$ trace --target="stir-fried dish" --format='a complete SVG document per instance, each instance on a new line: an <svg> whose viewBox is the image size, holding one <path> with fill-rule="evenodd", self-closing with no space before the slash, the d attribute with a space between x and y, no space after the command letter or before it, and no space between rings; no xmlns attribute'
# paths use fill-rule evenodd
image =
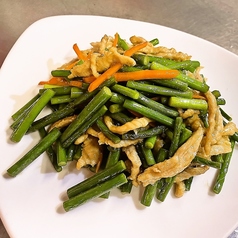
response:
<svg viewBox="0 0 238 238"><path fill-rule="evenodd" d="M149 207L154 196L163 202L173 185L175 189L175 196L180 197L189 190L193 179L197 179L209 169L218 169L217 177L212 189L216 193L220 193L222 188L234 148L238 138L238 130L232 119L221 107L226 103L219 90L211 90L207 83L207 79L200 73L202 69L199 61L194 60L187 54L160 45L158 39L147 40L141 37L135 36L130 37L129 41L123 40L118 33L113 36L104 35L100 42L91 42L91 48L84 50L79 49L77 44L72 45L76 55L74 59L51 72L52 76L49 80L38 82L42 87L37 95L12 116L13 122L11 126L13 130L11 137L12 142L19 142L26 133L39 131L41 139L29 152L7 170L8 174L14 177L20 173L42 153L46 152L57 173L69 163L74 163L77 170L90 169L94 174L83 181L75 181L75 185L67 190L68 198L63 204L66 211L78 206L96 197L106 198L110 196L110 191L116 187L124 193L130 193L133 187L143 187L144 191L141 200L142 204ZM38 115L46 107L52 109L52 113L38 119Z"/></svg>

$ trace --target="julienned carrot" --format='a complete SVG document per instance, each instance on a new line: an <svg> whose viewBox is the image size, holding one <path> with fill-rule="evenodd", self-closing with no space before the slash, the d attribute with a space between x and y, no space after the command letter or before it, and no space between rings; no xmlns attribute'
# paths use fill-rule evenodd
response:
<svg viewBox="0 0 238 238"><path fill-rule="evenodd" d="M177 70L140 70L142 71L126 72L118 72L114 74L114 76L117 82L119 82L131 80L136 80L155 79L171 79L176 77L179 73L179 71Z"/></svg>
<svg viewBox="0 0 238 238"><path fill-rule="evenodd" d="M80 81L74 80L72 80L68 82L70 87L71 86L82 88L82 82Z"/></svg>
<svg viewBox="0 0 238 238"><path fill-rule="evenodd" d="M71 86L80 87L81 89L82 85L82 82L80 81L75 80L67 81L65 80L61 77L53 77L48 81L43 81L39 82L39 85L49 84L50 85L65 86Z"/></svg>
<svg viewBox="0 0 238 238"><path fill-rule="evenodd" d="M115 73L122 67L122 64L120 63L118 63L112 66L102 74L98 77L91 83L90 84L88 88L88 91L91 92L95 90L97 88L105 81Z"/></svg>
<svg viewBox="0 0 238 238"><path fill-rule="evenodd" d="M118 43L119 35L120 34L116 33L115 36L113 43L113 45L111 46L116 47Z"/></svg>
<svg viewBox="0 0 238 238"><path fill-rule="evenodd" d="M64 83L65 80L61 77L53 77L51 78L47 81L40 81L39 84L40 85L48 84L53 85L57 85L61 86L65 85L65 81Z"/></svg>
<svg viewBox="0 0 238 238"><path fill-rule="evenodd" d="M86 61L87 59L87 58L81 51L76 43L73 45L73 48L79 59Z"/></svg>
<svg viewBox="0 0 238 238"><path fill-rule="evenodd" d="M141 43L132 47L129 49L125 51L124 55L127 56L131 56L141 49L147 46L148 42L144 42L142 43Z"/></svg>
<svg viewBox="0 0 238 238"><path fill-rule="evenodd" d="M179 71L175 70L140 70L142 71L126 72L118 72L112 75L113 76L114 76L117 82L120 82L132 80L137 80L156 79L171 79L176 77L179 73ZM97 79L93 76L89 76L87 77L86 77L82 80L86 83L92 83L92 82Z"/></svg>
<svg viewBox="0 0 238 238"><path fill-rule="evenodd" d="M84 77L83 80L85 83L92 83L96 78L96 77L92 75L90 76Z"/></svg>
<svg viewBox="0 0 238 238"><path fill-rule="evenodd" d="M91 92L93 91L106 80L118 71L122 66L122 64L120 63L118 63L112 66L102 74L98 77L91 83L90 84L88 88L88 91ZM147 46L147 42L143 42L143 43L136 45L132 47L126 51L125 51L124 55L127 56L131 56L141 49Z"/></svg>

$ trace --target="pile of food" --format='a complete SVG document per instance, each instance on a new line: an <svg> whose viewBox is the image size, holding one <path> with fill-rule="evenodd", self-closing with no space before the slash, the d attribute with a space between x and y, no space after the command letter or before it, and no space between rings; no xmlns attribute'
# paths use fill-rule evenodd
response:
<svg viewBox="0 0 238 238"><path fill-rule="evenodd" d="M211 91L204 77L200 72L201 68L200 62L191 59L190 55L159 45L158 38L148 41L141 37L134 36L130 37L130 42L123 40L117 32L114 37L104 35L100 42L93 42L90 49L80 50L77 44L72 45L77 57L59 68L52 71L52 77L47 81L38 82L42 87L37 95L27 103L12 116L13 122L11 126L13 130L11 137L12 142L19 142L24 135L38 130L42 138L29 152L7 170L10 176L15 177L45 151L56 171L60 172L63 166L74 161L78 170L85 168L89 169L95 174L67 190L69 199L64 202L64 209L68 211L96 197L107 198L111 190L116 187L125 193L130 193L132 187L144 186L144 191L140 202L149 207L154 196L162 202L173 185L175 188L175 196L180 197L190 189L193 178L204 173L212 167L219 170L213 189L214 193L219 193L222 188L235 144L238 138L238 130L232 119L221 107L225 102L218 90ZM40 118L36 119L44 108L52 108L52 113Z"/></svg>

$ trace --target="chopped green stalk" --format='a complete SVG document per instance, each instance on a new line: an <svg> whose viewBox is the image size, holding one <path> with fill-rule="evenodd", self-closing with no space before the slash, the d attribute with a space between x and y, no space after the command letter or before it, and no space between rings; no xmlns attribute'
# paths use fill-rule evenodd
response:
<svg viewBox="0 0 238 238"><path fill-rule="evenodd" d="M139 97L136 101L145 106L149 108L159 112L167 116L171 117L175 117L179 115L178 111L174 109L164 105L163 104L156 101L147 97L141 93L140 92Z"/></svg>
<svg viewBox="0 0 238 238"><path fill-rule="evenodd" d="M193 72L200 66L200 62L198 61L184 60L186 61L177 61L160 57L153 56L149 56L149 62L155 62L161 64L161 65L169 67L170 69L187 70Z"/></svg>
<svg viewBox="0 0 238 238"><path fill-rule="evenodd" d="M163 96L161 96L160 99L162 104L167 105L168 105L169 97Z"/></svg>
<svg viewBox="0 0 238 238"><path fill-rule="evenodd" d="M223 158L223 154L220 154L212 156L212 161L214 161L222 164L224 162Z"/></svg>
<svg viewBox="0 0 238 238"><path fill-rule="evenodd" d="M187 98L192 98L193 94L191 90L183 91L178 90L166 87L161 87L163 86L145 84L140 82L134 81L127 81L127 87L135 89L141 91L156 94L164 96L173 96ZM139 98L138 96L137 100Z"/></svg>
<svg viewBox="0 0 238 238"><path fill-rule="evenodd" d="M32 123L42 110L47 104L54 95L55 93L53 90L49 89L43 93L34 105L35 106L32 106L28 113L25 116L25 117L17 128L13 132L11 136L11 141L15 142L19 142L28 130L30 127Z"/></svg>
<svg viewBox="0 0 238 238"><path fill-rule="evenodd" d="M194 163L198 163L204 165L208 165L206 166L212 167L218 169L220 169L222 164L219 162L214 161L202 158L198 156L195 156L195 157L192 162Z"/></svg>
<svg viewBox="0 0 238 238"><path fill-rule="evenodd" d="M125 124L127 122L132 121L133 118L130 117L124 113L120 112L115 113L108 115L113 119L122 124Z"/></svg>
<svg viewBox="0 0 238 238"><path fill-rule="evenodd" d="M56 96L52 97L50 102L54 105L54 104L58 104L67 103L72 101L72 97L71 99L70 95L63 95L59 96Z"/></svg>
<svg viewBox="0 0 238 238"><path fill-rule="evenodd" d="M129 47L125 40L123 40L120 36L119 34L118 39L118 47L122 48L124 51L129 49Z"/></svg>
<svg viewBox="0 0 238 238"><path fill-rule="evenodd" d="M186 70L191 71L189 72L193 72L200 66L200 62L198 61L184 60L186 61L181 61L173 63L175 64L170 64L169 67L171 69Z"/></svg>
<svg viewBox="0 0 238 238"><path fill-rule="evenodd" d="M169 157L168 156L169 151L163 148L160 148L156 157L155 156L156 163L162 162Z"/></svg>
<svg viewBox="0 0 238 238"><path fill-rule="evenodd" d="M223 158L224 160L224 161L220 170L219 171L215 184L213 188L213 191L217 194L219 194L221 192L223 185L225 181L226 174L227 174L231 159L235 144L235 142L232 138L231 140L230 138L232 151L229 153L224 154Z"/></svg>
<svg viewBox="0 0 238 238"><path fill-rule="evenodd" d="M112 91L114 91L123 95L129 97L133 99L138 99L139 97L139 92L137 91L124 86L123 85L115 84L115 85L111 87Z"/></svg>
<svg viewBox="0 0 238 238"><path fill-rule="evenodd" d="M37 130L40 128L44 127L53 123L73 113L78 106L81 105L90 99L96 94L105 86L111 87L110 86L115 84L116 83L115 78L111 77L101 85L95 90L92 92L85 91L84 94L83 94L71 102L69 103L64 107L59 110L55 111L55 112L48 115L32 123L31 127L29 128L28 132L32 132Z"/></svg>
<svg viewBox="0 0 238 238"><path fill-rule="evenodd" d="M157 140L157 136L155 135L147 138L146 137L145 143L145 147L149 149L153 149L156 141Z"/></svg>
<svg viewBox="0 0 238 238"><path fill-rule="evenodd" d="M182 127L183 119L182 117L176 117L175 122L174 130L173 134L173 138L171 142L171 144L169 150L169 157L172 157L177 150L179 146L179 143L181 131Z"/></svg>
<svg viewBox="0 0 238 238"><path fill-rule="evenodd" d="M150 206L152 201L155 196L157 189L157 187L158 181L153 184L150 184L146 186L141 199L141 204L143 204L143 205L148 207Z"/></svg>
<svg viewBox="0 0 238 238"><path fill-rule="evenodd" d="M97 110L91 118L83 123L71 136L62 143L63 147L66 148L72 144L76 139L86 132L87 129L95 123L97 119L105 114L108 109L104 104L98 111Z"/></svg>
<svg viewBox="0 0 238 238"><path fill-rule="evenodd" d="M164 182L162 188L160 188L159 192L158 190L157 199L162 202L163 202L167 196L167 195L174 183L175 177L176 176L168 178L163 179L161 179L165 181Z"/></svg>
<svg viewBox="0 0 238 238"><path fill-rule="evenodd" d="M72 187L67 190L67 194L69 198L71 198L78 195L79 194L83 193L91 188L96 187L98 185L120 173L126 170L126 167L123 161L121 160L120 159L117 163L95 174L89 178ZM101 196L103 194L102 192Z"/></svg>
<svg viewBox="0 0 238 238"><path fill-rule="evenodd" d="M165 66L169 67L169 66L174 64L176 61L161 57L151 56L146 55L142 54L134 54L133 57L137 63L143 65L143 64L148 65L149 63L156 62ZM146 60L143 59L146 58Z"/></svg>
<svg viewBox="0 0 238 238"><path fill-rule="evenodd" d="M213 90L212 93L216 98L219 98L221 95L220 91L218 90Z"/></svg>
<svg viewBox="0 0 238 238"><path fill-rule="evenodd" d="M132 56L135 60L137 64L145 66L149 65L150 61L150 57L147 55L141 54L137 54Z"/></svg>
<svg viewBox="0 0 238 238"><path fill-rule="evenodd" d="M71 71L69 70L53 70L52 72L51 70L51 75L54 77L68 77L71 73Z"/></svg>
<svg viewBox="0 0 238 238"><path fill-rule="evenodd" d="M136 112L141 114L142 115L159 122L170 127L173 127L174 121L173 119L160 113L160 112L153 110L138 103L137 103L134 101L126 99L123 105L124 107L128 109Z"/></svg>
<svg viewBox="0 0 238 238"><path fill-rule="evenodd" d="M232 121L232 118L221 108L219 108L222 115L226 120L231 121Z"/></svg>
<svg viewBox="0 0 238 238"><path fill-rule="evenodd" d="M105 167L105 168L109 168L111 166L116 164L119 160L121 152L121 149L119 148L114 148L109 146L109 148L108 146L109 153ZM108 198L110 194L110 192L108 192L104 194L100 197L103 198Z"/></svg>
<svg viewBox="0 0 238 238"><path fill-rule="evenodd" d="M226 100L223 98L217 98L216 102L217 100L217 105L225 105L226 104Z"/></svg>
<svg viewBox="0 0 238 238"><path fill-rule="evenodd" d="M73 160L78 161L80 158L82 154L82 146L81 145L77 145L75 149L75 152L73 156Z"/></svg>
<svg viewBox="0 0 238 238"><path fill-rule="evenodd" d="M167 79L153 80L153 82L159 85L161 85L166 87L171 88L182 91L187 91L188 89L188 84L178 79L174 78L172 79Z"/></svg>
<svg viewBox="0 0 238 238"><path fill-rule="evenodd" d="M75 154L76 145L74 144L72 144L68 147L66 155L67 159L67 161L72 161L73 160L74 152Z"/></svg>
<svg viewBox="0 0 238 238"><path fill-rule="evenodd" d="M205 83L199 81L188 76L184 74L180 73L176 78L179 79L184 82L187 83L190 88L197 90L204 93L208 91L209 90L209 86ZM156 62L152 62L151 65L151 69L169 69L169 68L160 64Z"/></svg>
<svg viewBox="0 0 238 238"><path fill-rule="evenodd" d="M185 187L185 191L190 191L193 179L193 177L189 177L191 178L184 180Z"/></svg>
<svg viewBox="0 0 238 238"><path fill-rule="evenodd" d="M112 91L112 95L110 99L110 102L118 104L123 104L123 103L126 98L125 96L119 93L113 92Z"/></svg>
<svg viewBox="0 0 238 238"><path fill-rule="evenodd" d="M43 117L33 122L31 126L28 131L28 133L33 132L53 123L73 113L74 112L74 108L70 107L70 103L64 107L51 113L50 114Z"/></svg>
<svg viewBox="0 0 238 238"><path fill-rule="evenodd" d="M58 139L61 134L61 132L56 128L55 128L47 134L43 139L41 139L39 143L38 143L27 153L19 160L8 169L7 172L10 176L14 177L18 175L21 172L29 165L39 156L45 151Z"/></svg>
<svg viewBox="0 0 238 238"><path fill-rule="evenodd" d="M22 117L22 115L24 116L37 101L40 96L40 94L38 94L35 96L30 100L22 107L12 115L12 118L14 121L21 117Z"/></svg>
<svg viewBox="0 0 238 238"><path fill-rule="evenodd" d="M136 151L140 159L142 164L142 168L145 169L149 167L146 161L145 156L144 157L142 146L143 148L143 142L141 143L139 143L135 145Z"/></svg>
<svg viewBox="0 0 238 238"><path fill-rule="evenodd" d="M54 97L55 96L64 95L70 95L71 89L73 87L67 86L61 86L57 87L51 88L55 93ZM40 89L39 92L41 94L48 89L44 88L42 89Z"/></svg>
<svg viewBox="0 0 238 238"><path fill-rule="evenodd" d="M71 89L70 96L72 99L79 98L77 97L81 96L84 92L85 91L77 87L73 87Z"/></svg>
<svg viewBox="0 0 238 238"><path fill-rule="evenodd" d="M105 123L102 121L103 120L99 118L96 122L97 125L103 134L114 143L119 143L121 141L120 137L115 134L109 130Z"/></svg>
<svg viewBox="0 0 238 238"><path fill-rule="evenodd" d="M82 124L86 121L100 108L110 99L111 95L111 90L107 87L103 87L95 96L82 110L78 115L76 119L69 125L63 133L61 137L61 141L63 142L67 140Z"/></svg>
<svg viewBox="0 0 238 238"><path fill-rule="evenodd" d="M66 152L65 148L63 148L60 141L58 140L56 143L56 150L57 160L57 164L60 166L65 166L67 163L67 159Z"/></svg>
<svg viewBox="0 0 238 238"><path fill-rule="evenodd" d="M120 104L112 104L109 106L109 110L112 114L115 113L121 112L125 110L123 106Z"/></svg>
<svg viewBox="0 0 238 238"><path fill-rule="evenodd" d="M150 43L154 46L158 45L159 43L159 39L157 38L150 40Z"/></svg>
<svg viewBox="0 0 238 238"><path fill-rule="evenodd" d="M131 133L131 132L123 134L122 137L122 139L126 140L130 139L128 140L140 139L147 138L152 136L156 136L163 133L165 131L165 127L163 126L158 126L145 130L141 130L136 133Z"/></svg>
<svg viewBox="0 0 238 238"><path fill-rule="evenodd" d="M16 119L10 126L10 127L12 130L16 130L18 127L22 122L26 116L30 109L29 107L28 111L25 111L25 114L21 114L21 116Z"/></svg>
<svg viewBox="0 0 238 238"><path fill-rule="evenodd" d="M44 84L43 87L43 89L48 89L48 88L52 89L60 87L61 87L63 86L49 84ZM41 90L41 89L40 88L40 90ZM42 90L42 92L43 92L43 91Z"/></svg>
<svg viewBox="0 0 238 238"><path fill-rule="evenodd" d="M192 131L185 127L182 129L182 130L179 141L179 146L180 146L185 142L186 142L189 137L190 139L191 134L192 136Z"/></svg>
<svg viewBox="0 0 238 238"><path fill-rule="evenodd" d="M169 106L177 108L189 109L206 110L208 109L208 104L206 100L200 99L191 99L179 97L171 97L168 102Z"/></svg>
<svg viewBox="0 0 238 238"><path fill-rule="evenodd" d="M167 137L170 141L170 143L173 139L173 131L172 131L169 129L168 128L165 132L165 133Z"/></svg>
<svg viewBox="0 0 238 238"><path fill-rule="evenodd" d="M119 160L121 152L121 149L119 148L113 148L115 147L108 146L109 154L107 160L107 162L105 168L108 168L113 165L117 163Z"/></svg>
<svg viewBox="0 0 238 238"><path fill-rule="evenodd" d="M208 128L209 127L208 116L207 111L201 110L200 111L199 117L201 118L201 119L203 123L205 128Z"/></svg>
<svg viewBox="0 0 238 238"><path fill-rule="evenodd" d="M142 144L142 152L146 161L147 165L150 166L155 164L156 163L154 157L152 150L145 147L146 146Z"/></svg>
<svg viewBox="0 0 238 238"><path fill-rule="evenodd" d="M55 170L58 172L62 171L62 167L58 165L57 160L57 156L54 149L53 150L53 145L49 146L46 150L47 156L48 154L49 159L51 162ZM42 139L43 138L47 135L47 134L46 130L44 129L46 128L41 128L40 130L39 128L39 133Z"/></svg>
<svg viewBox="0 0 238 238"><path fill-rule="evenodd" d="M63 206L66 212L81 205L95 198L99 197L104 194L112 190L113 188L118 187L127 182L127 179L124 173L122 173L118 175L109 179L94 187L90 188L90 189L67 200L63 203Z"/></svg>
<svg viewBox="0 0 238 238"><path fill-rule="evenodd" d="M128 180L128 182L120 186L119 188L122 193L126 193L130 194L133 186L132 180Z"/></svg>

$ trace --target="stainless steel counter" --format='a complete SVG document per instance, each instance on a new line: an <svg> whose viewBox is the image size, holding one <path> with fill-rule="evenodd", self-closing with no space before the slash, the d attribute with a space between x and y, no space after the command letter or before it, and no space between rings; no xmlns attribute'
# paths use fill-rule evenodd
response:
<svg viewBox="0 0 238 238"><path fill-rule="evenodd" d="M159 24L180 30L192 34L210 41L221 46L238 55L238 0L175 0L113 0L53 0L14 0L10 1L6 0L0 0L0 67L5 58L13 45L24 30L31 24L37 20L48 16L59 15L97 15L108 16L138 20ZM0 238L7 238L9 237L2 223L0 221ZM238 237L235 231L229 238Z"/></svg>

